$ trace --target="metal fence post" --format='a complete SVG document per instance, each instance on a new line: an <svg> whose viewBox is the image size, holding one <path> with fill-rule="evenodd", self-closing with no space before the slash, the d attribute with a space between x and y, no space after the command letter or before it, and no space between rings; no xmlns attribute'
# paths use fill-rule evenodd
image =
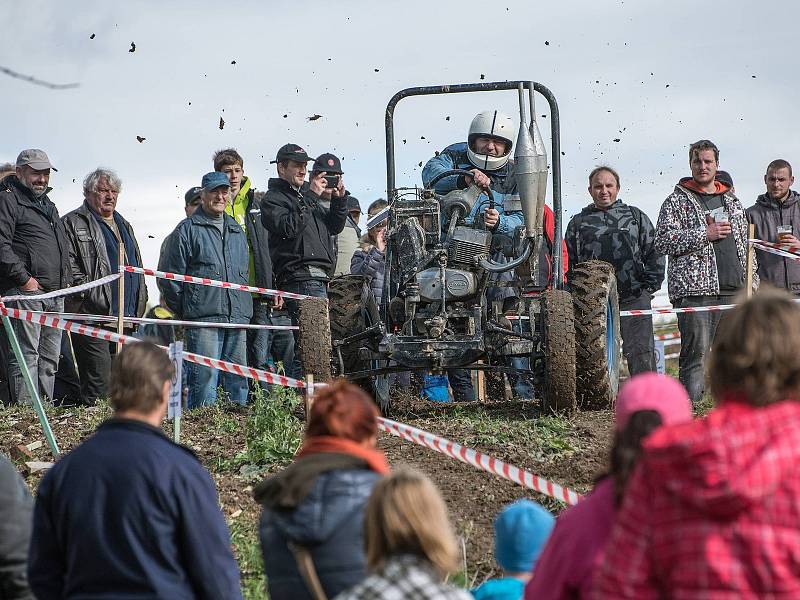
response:
<svg viewBox="0 0 800 600"><path fill-rule="evenodd" d="M11 323L10 318L6 315L2 316L4 326L27 388L30 395L32 404L41 424L46 439L54 458L59 458L60 452L55 437L51 428L38 393L38 382L34 383L31 376Z"/></svg>

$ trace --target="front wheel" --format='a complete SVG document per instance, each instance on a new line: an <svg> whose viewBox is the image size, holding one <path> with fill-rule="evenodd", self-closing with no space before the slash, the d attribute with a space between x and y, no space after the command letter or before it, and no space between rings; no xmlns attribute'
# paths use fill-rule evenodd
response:
<svg viewBox="0 0 800 600"><path fill-rule="evenodd" d="M583 409L604 409L613 406L618 391L621 356L620 318L616 276L613 266L603 261L591 260L571 267L571 287L574 309L576 335L578 400Z"/></svg>
<svg viewBox="0 0 800 600"><path fill-rule="evenodd" d="M542 350L544 354L544 387L543 410L563 414L571 414L576 409L576 355L575 330L572 298L567 291L550 289L541 294L542 338ZM532 311L531 318L536 318Z"/></svg>

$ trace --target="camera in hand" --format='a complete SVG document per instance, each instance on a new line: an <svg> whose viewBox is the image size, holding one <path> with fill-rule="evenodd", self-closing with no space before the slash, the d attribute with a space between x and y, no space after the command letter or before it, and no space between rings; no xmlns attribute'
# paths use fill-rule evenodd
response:
<svg viewBox="0 0 800 600"><path fill-rule="evenodd" d="M326 181L326 189L333 189L337 187L339 182L339 175L325 175L324 178Z"/></svg>

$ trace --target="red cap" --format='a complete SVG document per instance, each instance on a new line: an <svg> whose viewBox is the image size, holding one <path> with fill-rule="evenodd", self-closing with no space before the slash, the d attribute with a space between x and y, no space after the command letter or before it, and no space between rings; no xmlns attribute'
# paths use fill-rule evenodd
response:
<svg viewBox="0 0 800 600"><path fill-rule="evenodd" d="M663 425L672 425L692 421L692 407L686 391L682 384L672 377L651 372L636 375L625 383L619 393L616 401L615 416L615 427L618 432L624 429L633 413L644 410L656 411L661 417Z"/></svg>

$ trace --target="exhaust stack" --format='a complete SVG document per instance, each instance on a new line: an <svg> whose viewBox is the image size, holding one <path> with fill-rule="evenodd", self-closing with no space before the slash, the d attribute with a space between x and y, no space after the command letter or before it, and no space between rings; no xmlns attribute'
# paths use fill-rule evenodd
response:
<svg viewBox="0 0 800 600"><path fill-rule="evenodd" d="M520 124L515 153L515 178L524 216L528 238L534 238L542 235L543 227L543 215L548 173L547 162L547 155L542 137L533 114L531 116L530 128L527 124L526 109L522 83L518 88L520 108Z"/></svg>

